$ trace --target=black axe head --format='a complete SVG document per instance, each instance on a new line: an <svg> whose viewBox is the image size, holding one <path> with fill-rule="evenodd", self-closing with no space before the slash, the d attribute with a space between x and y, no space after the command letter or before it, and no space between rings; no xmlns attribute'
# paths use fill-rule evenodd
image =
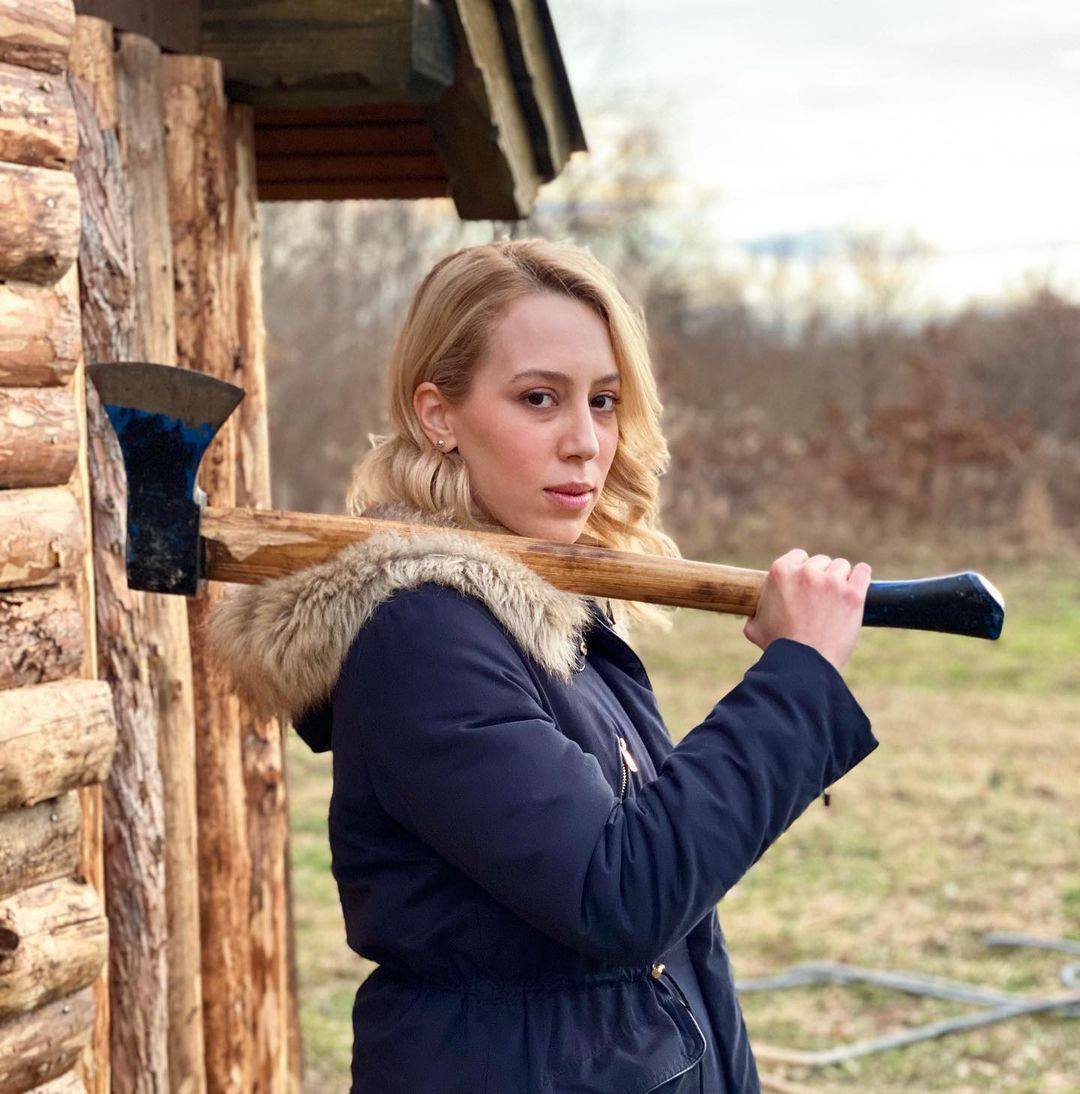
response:
<svg viewBox="0 0 1080 1094"><path fill-rule="evenodd" d="M196 596L203 562L198 520L205 496L195 483L196 473L208 445L245 394L240 387L189 369L146 362L116 363L91 364L86 368L119 441L127 478L127 523L126 560L128 588Z"/></svg>

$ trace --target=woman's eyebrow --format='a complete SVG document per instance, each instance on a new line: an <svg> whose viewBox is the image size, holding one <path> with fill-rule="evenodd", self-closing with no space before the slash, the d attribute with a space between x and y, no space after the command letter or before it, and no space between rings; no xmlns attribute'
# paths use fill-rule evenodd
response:
<svg viewBox="0 0 1080 1094"><path fill-rule="evenodd" d="M518 372L512 377L511 383L527 377L533 377L555 381L569 382L572 378L567 374L561 371L532 368ZM613 372L597 378L593 383L609 383L620 379L619 372Z"/></svg>

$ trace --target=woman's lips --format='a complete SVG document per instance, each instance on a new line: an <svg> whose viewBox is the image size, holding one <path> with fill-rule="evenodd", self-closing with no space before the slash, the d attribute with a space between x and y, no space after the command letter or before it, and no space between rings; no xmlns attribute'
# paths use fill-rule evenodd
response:
<svg viewBox="0 0 1080 1094"><path fill-rule="evenodd" d="M582 510L587 506L593 495L593 491L589 490L579 494L570 494L545 488L544 492L551 498L556 505L571 510Z"/></svg>

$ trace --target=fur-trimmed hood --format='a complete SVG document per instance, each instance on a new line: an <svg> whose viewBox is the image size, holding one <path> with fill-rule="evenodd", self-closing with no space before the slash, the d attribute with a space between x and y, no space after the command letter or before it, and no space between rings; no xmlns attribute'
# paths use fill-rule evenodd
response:
<svg viewBox="0 0 1080 1094"><path fill-rule="evenodd" d="M294 722L301 713L324 704L337 680L349 647L377 606L396 591L433 581L481 598L526 653L554 677L569 679L577 658L579 642L594 610L588 597L559 589L511 555L460 533L461 527L446 514L433 514L396 500L369 507L363 516L426 525L426 529L409 535L381 532L346 547L324 562L257 585L233 587L215 604L205 632L213 656L225 670L236 693L258 717L278 716ZM612 619L610 607L605 614L623 636L625 625ZM501 526L491 525L486 530L506 532Z"/></svg>

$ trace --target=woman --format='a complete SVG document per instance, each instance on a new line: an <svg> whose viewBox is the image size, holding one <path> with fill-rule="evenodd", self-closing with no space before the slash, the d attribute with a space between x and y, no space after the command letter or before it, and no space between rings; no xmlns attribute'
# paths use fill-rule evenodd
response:
<svg viewBox="0 0 1080 1094"><path fill-rule="evenodd" d="M313 750L334 749L330 838L349 946L379 965L358 989L354 1006L353 1091L449 1094L745 1092L759 1087L716 911L717 901L813 800L877 746L869 721L839 675L856 642L871 570L797 549L775 560L745 634L764 654L676 748L664 725L645 669L627 641L632 623L671 624L656 605L598 601L558 589L510 556L460 534L462 528L677 556L677 546L658 526L658 478L668 463L643 319L621 296L610 273L585 250L538 239L469 247L440 260L418 287L389 363L391 433L375 441L356 469L348 506L353 513L430 525L414 536L379 533L322 564L226 597L211 622L211 637L242 695L259 710L287 714Z"/></svg>

